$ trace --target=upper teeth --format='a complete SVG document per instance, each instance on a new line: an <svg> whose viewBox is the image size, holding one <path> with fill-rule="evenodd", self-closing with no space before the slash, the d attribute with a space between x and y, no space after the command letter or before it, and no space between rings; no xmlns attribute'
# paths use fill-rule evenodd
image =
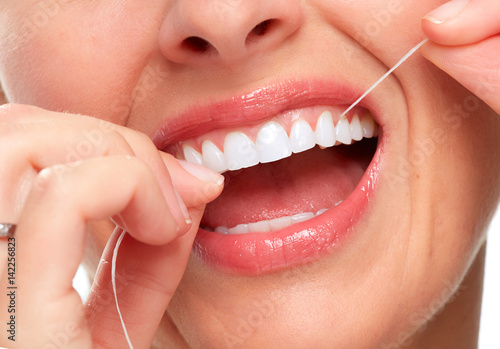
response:
<svg viewBox="0 0 500 349"><path fill-rule="evenodd" d="M204 140L201 147L201 153L188 144L183 144L183 151L186 161L205 166L217 172L224 172L228 170L237 170L253 166L259 163L266 163L276 161L288 157L293 153L298 153L313 148L316 144L322 147L329 147L339 144L349 144L353 141L358 141L364 138L370 138L377 135L378 128L371 114L367 112L360 118L356 113L350 123L344 115L335 127L331 111L325 111L319 116L314 132L306 120L300 118L295 120L288 135L284 127L275 121L270 121L261 126L257 134L255 143L244 132L230 132L225 136L223 153L211 140Z"/></svg>

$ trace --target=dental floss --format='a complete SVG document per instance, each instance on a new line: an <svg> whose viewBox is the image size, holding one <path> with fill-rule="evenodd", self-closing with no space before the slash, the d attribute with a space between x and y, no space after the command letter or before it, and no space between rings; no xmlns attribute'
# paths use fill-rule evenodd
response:
<svg viewBox="0 0 500 349"><path fill-rule="evenodd" d="M124 333L128 343L130 349L133 349L133 347L124 322L119 306L118 302L116 286L116 261L118 253L119 248L124 237L126 232L123 228L121 234L117 241L113 254L111 268L111 275L112 285L115 301L116 306L122 326ZM115 229L115 232L121 229L117 226Z"/></svg>
<svg viewBox="0 0 500 349"><path fill-rule="evenodd" d="M357 100L342 113L340 117L345 115L351 110L363 99L391 74L395 70L404 62L411 56L424 44L430 39L426 38L414 47L405 55L387 72L380 78Z"/></svg>
<svg viewBox="0 0 500 349"><path fill-rule="evenodd" d="M410 57L424 44L429 40L425 39L414 47L406 54L387 72L380 78L360 97L350 106L341 114L341 117L345 115L357 105L363 99L391 74L395 70L404 62ZM119 315L123 330L128 343L130 349L133 349L133 347L124 322L119 306L117 297L116 284L116 261L119 248L124 237L127 231L122 230L121 234L117 242L113 253L111 274L113 291L117 310ZM114 230L116 231L119 229L118 227Z"/></svg>

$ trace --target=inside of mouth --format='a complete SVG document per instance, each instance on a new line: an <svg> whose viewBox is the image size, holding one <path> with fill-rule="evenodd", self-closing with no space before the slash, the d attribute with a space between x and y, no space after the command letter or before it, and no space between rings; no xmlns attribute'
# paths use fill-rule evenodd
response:
<svg viewBox="0 0 500 349"><path fill-rule="evenodd" d="M378 138L362 140L350 145L339 145L324 149L317 146L307 151L296 154L281 160L235 171L225 172L225 188L221 196L207 206L201 224L202 229L227 234L237 234L260 231L265 232L279 230L294 223L310 219L319 214L342 203L354 190L366 171L376 151Z"/></svg>

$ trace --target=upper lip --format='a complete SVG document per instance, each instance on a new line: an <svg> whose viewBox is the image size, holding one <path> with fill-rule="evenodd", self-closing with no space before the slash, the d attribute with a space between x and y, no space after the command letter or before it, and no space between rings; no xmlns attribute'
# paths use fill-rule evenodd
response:
<svg viewBox="0 0 500 349"><path fill-rule="evenodd" d="M317 105L345 105L346 108L358 98L364 91L360 86L354 86L346 82L323 80L292 80L279 82L258 88L252 91L200 106L195 106L176 116L167 118L153 136L152 140L158 149L163 149L172 144L188 139L197 137L212 130L256 124L285 111ZM383 121L380 117L379 107L374 98L369 95L360 102L359 106L370 110L377 123L383 127Z"/></svg>

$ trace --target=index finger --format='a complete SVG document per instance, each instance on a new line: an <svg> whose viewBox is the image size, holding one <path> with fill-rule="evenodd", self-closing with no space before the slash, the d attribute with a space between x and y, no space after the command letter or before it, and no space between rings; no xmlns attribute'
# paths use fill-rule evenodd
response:
<svg viewBox="0 0 500 349"><path fill-rule="evenodd" d="M127 234L124 238L118 252L116 267L117 296L122 316L132 343L137 348L149 348L170 301L183 275L204 209L204 205L218 196L222 189L222 184L218 179L224 178L214 174L213 180L202 181L188 172L172 157L164 155L165 162L182 199L188 206L193 223L188 233L163 246L153 246L139 242ZM87 320L94 338L99 338L100 345L107 348L117 347L117 343L124 343L125 337L114 300L111 278L112 260L114 249L121 231L115 231L108 243L102 256L86 306Z"/></svg>

